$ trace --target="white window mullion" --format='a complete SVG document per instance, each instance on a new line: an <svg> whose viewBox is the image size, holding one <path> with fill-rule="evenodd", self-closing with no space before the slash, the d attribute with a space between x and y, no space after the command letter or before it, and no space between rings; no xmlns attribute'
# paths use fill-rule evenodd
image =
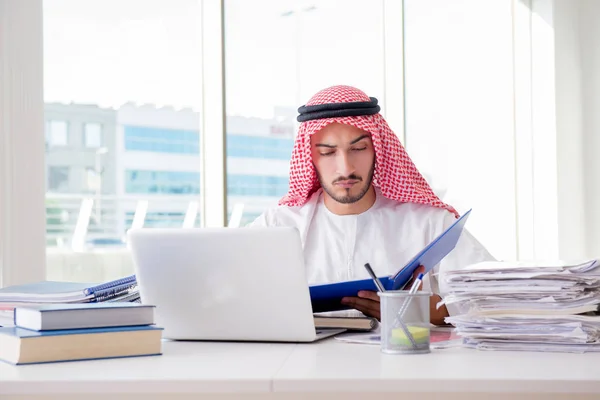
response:
<svg viewBox="0 0 600 400"><path fill-rule="evenodd" d="M2 287L45 279L45 178L43 72L43 37L42 0L15 1L11 0L0 0L0 283Z"/></svg>
<svg viewBox="0 0 600 400"><path fill-rule="evenodd" d="M223 20L223 0L202 0L202 63L203 67L202 92L202 128L201 132L202 144L201 148L202 154L202 216L203 226L210 227L225 227L226 213L226 187L225 108L224 61Z"/></svg>
<svg viewBox="0 0 600 400"><path fill-rule="evenodd" d="M554 2L550 0L532 0L531 38L532 42L531 78L532 82L532 115L533 147L534 151L533 160L533 183L534 207L533 211L535 234L534 240L535 250L534 257L540 259L558 259L559 242L558 227L558 180L556 111L555 91L556 87L555 67L555 56L554 49L555 45L553 24L554 16Z"/></svg>
<svg viewBox="0 0 600 400"><path fill-rule="evenodd" d="M535 259L534 189L533 168L534 149L533 144L532 107L532 63L531 0L513 0L513 58L514 92L515 144L515 176L517 243L517 259Z"/></svg>
<svg viewBox="0 0 600 400"><path fill-rule="evenodd" d="M406 147L405 127L404 84L405 73L404 70L404 42L403 5L404 1L392 0L384 0L383 5L384 31L384 99L382 99L382 113L391 128L399 138Z"/></svg>

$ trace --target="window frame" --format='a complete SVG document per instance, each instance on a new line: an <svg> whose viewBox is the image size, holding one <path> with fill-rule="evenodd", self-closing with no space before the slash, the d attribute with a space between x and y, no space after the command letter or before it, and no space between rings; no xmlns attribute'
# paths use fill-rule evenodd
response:
<svg viewBox="0 0 600 400"><path fill-rule="evenodd" d="M200 147L201 151L201 187L200 206L202 218L202 226L209 227L226 227L227 208L226 153L226 119L225 115L226 105L225 89L224 18L224 0L202 0L201 14L202 32L202 68L201 123Z"/></svg>
<svg viewBox="0 0 600 400"><path fill-rule="evenodd" d="M46 235L45 194L46 181L43 82L43 0L23 2L0 0L0 123L0 287L46 279ZM202 227L223 227L227 225L226 134L224 27L225 0L201 0L201 12L198 18L203 34L199 48L202 54L202 76L200 124L201 129L199 170L201 175L201 202ZM515 133L518 177L516 177L519 256L534 255L541 239L555 239L544 234L545 225L541 225L540 219L531 219L533 204L548 196L557 196L552 186L533 192L539 166L533 164L537 150L531 143L538 120L531 121L532 112L538 99L531 91L537 87L531 83L532 62L515 65L515 96L525 101L515 105ZM403 1L383 0L384 32L384 88L383 111L390 125L405 144L405 135L403 23L398 23L398 18L403 19ZM531 48L537 43L527 42L519 47L519 38L525 37L532 41L531 0L512 0L515 10L515 54L526 55L531 60ZM17 157L21 153L28 157ZM517 7L524 4L529 7Z"/></svg>
<svg viewBox="0 0 600 400"><path fill-rule="evenodd" d="M43 95L43 29L42 0L22 1L0 0L0 117L0 195L0 287L38 281L46 279L46 228L45 191L46 185L44 104Z"/></svg>

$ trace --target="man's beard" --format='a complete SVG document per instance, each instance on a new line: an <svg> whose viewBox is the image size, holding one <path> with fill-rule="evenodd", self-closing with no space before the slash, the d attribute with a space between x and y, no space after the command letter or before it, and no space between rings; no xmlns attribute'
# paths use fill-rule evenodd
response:
<svg viewBox="0 0 600 400"><path fill-rule="evenodd" d="M324 191L338 203L347 204L351 204L357 202L363 198L368 191L371 185L374 173L375 164L374 163L369 172L368 177L366 183L358 194L351 196L349 191L353 188L346 188L346 195L339 195L335 194L331 188L336 182L346 180L356 180L362 183L362 178L356 175L352 174L347 177L342 177L338 178L332 182L331 186L325 185L317 169L317 176L322 187Z"/></svg>

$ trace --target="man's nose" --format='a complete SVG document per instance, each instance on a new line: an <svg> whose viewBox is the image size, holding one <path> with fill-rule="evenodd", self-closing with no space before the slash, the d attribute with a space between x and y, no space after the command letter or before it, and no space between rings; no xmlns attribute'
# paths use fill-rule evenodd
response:
<svg viewBox="0 0 600 400"><path fill-rule="evenodd" d="M348 155L344 152L339 152L337 163L337 173L343 177L347 177L353 174L355 171L354 167Z"/></svg>

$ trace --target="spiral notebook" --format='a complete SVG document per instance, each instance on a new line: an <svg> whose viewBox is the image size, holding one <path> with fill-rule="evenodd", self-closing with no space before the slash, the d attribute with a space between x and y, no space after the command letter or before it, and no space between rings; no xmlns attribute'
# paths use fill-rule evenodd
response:
<svg viewBox="0 0 600 400"><path fill-rule="evenodd" d="M131 275L126 277L103 283L84 283L49 281L44 281L28 284L12 286L0 289L0 302L5 303L61 303L84 302L99 302L108 300L123 293L137 285L135 275Z"/></svg>

